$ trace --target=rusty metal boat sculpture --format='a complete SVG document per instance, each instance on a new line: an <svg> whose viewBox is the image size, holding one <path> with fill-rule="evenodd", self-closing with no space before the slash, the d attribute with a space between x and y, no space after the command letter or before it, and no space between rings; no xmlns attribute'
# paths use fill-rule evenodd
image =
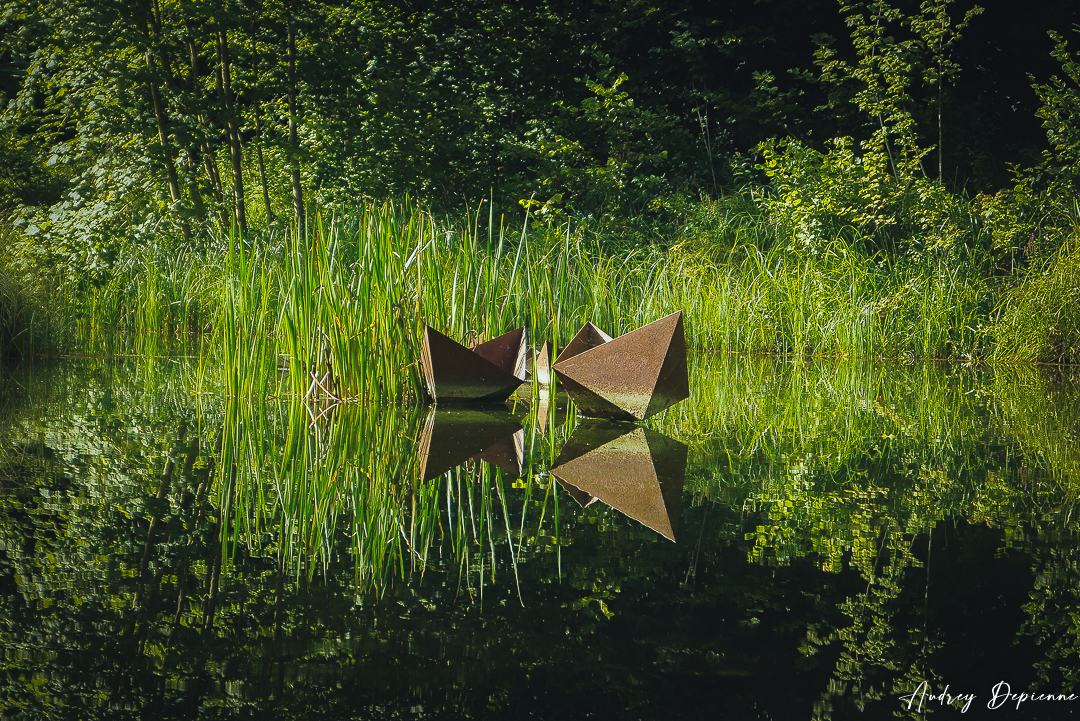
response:
<svg viewBox="0 0 1080 721"><path fill-rule="evenodd" d="M525 381L526 341L524 328L519 328L484 343L468 348L430 327L425 325L422 341L421 366L428 394L436 403L458 403L479 404L504 402Z"/></svg>
<svg viewBox="0 0 1080 721"><path fill-rule="evenodd" d="M583 415L616 420L639 421L662 411L689 396L686 346L681 311L677 312L613 339L590 322L586 324L556 358L553 368L562 386Z"/></svg>

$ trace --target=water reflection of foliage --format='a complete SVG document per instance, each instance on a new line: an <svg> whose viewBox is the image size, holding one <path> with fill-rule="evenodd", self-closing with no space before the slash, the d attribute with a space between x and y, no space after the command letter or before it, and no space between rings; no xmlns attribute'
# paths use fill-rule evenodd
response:
<svg viewBox="0 0 1080 721"><path fill-rule="evenodd" d="M1046 647L1045 656L1037 664L1040 679L1045 686L1063 688L1070 692L1080 686L1080 618L1077 610L1080 606L1080 554L1072 541L1053 547L1040 548L1035 554L1035 583L1029 595L1031 599L1024 609L1028 618L1021 632L1034 637L1039 644Z"/></svg>
<svg viewBox="0 0 1080 721"><path fill-rule="evenodd" d="M528 661L533 674L578 657L603 668L629 672L640 660L610 661L588 640L631 613L633 589L660 586L683 557L613 511L555 514L559 495L543 473L568 430L544 436L527 422L531 467L517 482L477 462L427 484L414 483L414 418L350 403L332 410L316 423L301 404L197 404L186 388L197 387L166 361L124 366L103 364L64 380L28 383L35 402L20 406L20 438L43 430L40 455L18 455L21 488L1 501L5 547L19 598L2 610L16 656L6 671L26 681L5 687L6 699L48 713L83 693L107 710L131 693L149 704L181 698L235 710L265 708L258 699L304 699L303 685L326 686L320 668L391 659L409 644L442 644L439 653L516 669L494 684L508 694L519 668L509 649L544 648ZM745 633L787 612L793 590L765 582L768 566L818 566L838 579L811 602L824 610L785 623L809 630L800 645L807 663L835 665L816 712L824 719L853 703L872 708L935 677L934 654L942 639L920 614L904 610L924 591L926 538L945 517L1005 527L1009 543L1035 552L1038 572L1025 632L1045 641L1044 683L1076 679L1075 558L1040 541L1069 529L1076 452L1066 440L1076 429L1067 378L1040 387L1041 376L954 368L896 369L709 357L695 361L695 399L654 422L663 431L693 444L684 526L707 560L727 545L739 545L752 562L747 577L694 587L693 565L679 577L686 608L741 617ZM700 667L702 673L738 676L792 650L783 647L741 655L732 647L692 647L692 620L680 613L652 634L656 679L668 670ZM545 590L543 621L569 630L558 643L501 615L486 631L470 623L469 604L518 606L517 572ZM352 617L379 602L356 588L378 587L403 617L439 619L439 634L415 633L407 643ZM477 662L455 682L429 662L404 684L420 699L447 682L460 694L490 667ZM596 562L562 568L558 560L568 545L588 545L593 538L616 539L599 547ZM642 688L615 672L612 685L632 703L645 703ZM175 474L161 498L163 471L172 457ZM640 557L625 552L625 540L652 550ZM29 640L35 632L49 639L47 654ZM63 412L66 428L40 414ZM100 640L91 627L111 630L103 648ZM220 482L206 495L213 466ZM232 542L223 557L218 533ZM102 659L125 659L117 668Z"/></svg>
<svg viewBox="0 0 1080 721"><path fill-rule="evenodd" d="M884 512L908 534L924 533L946 514L1003 526L1018 515L1030 513L1061 519L1062 503L1071 502L1080 472L1080 444L1075 443L1080 422L1077 385L1063 378L1051 386L1039 372L1016 368L993 372L947 365L902 369L854 363L790 363L725 356L700 356L694 369L694 398L684 408L671 411L655 425L692 445L690 487L708 498L766 514L772 523L754 536L752 557L779 564L809 552L821 554L823 567L836 570L846 553L864 558L873 551L878 530L871 516ZM1027 467L1047 469L1037 481L1024 474Z"/></svg>
<svg viewBox="0 0 1080 721"><path fill-rule="evenodd" d="M148 680L129 673L123 660L146 656L164 665L179 633L213 624L213 590L192 579L200 575L216 583L216 513L205 503L213 480L213 453L204 440L186 388L191 384L169 361L93 363L52 375L15 370L26 405L17 416L7 416L15 442L0 460L0 475L8 479L0 499L0 579L15 586L3 595L4 643L11 653L1 707L32 717L59 717L78 697L86 704L108 708L110 699ZM105 646L89 666L85 650ZM30 637L18 633L23 628L38 629ZM63 412L62 424L51 417Z"/></svg>
<svg viewBox="0 0 1080 721"><path fill-rule="evenodd" d="M782 566L812 553L825 571L857 570L866 589L836 601L837 619L812 623L801 651L809 657L836 645L839 654L834 674L814 713L828 719L839 701L858 707L911 692L924 680L940 692L931 659L943 642L923 616L902 613L928 555L913 551L915 539L932 537L934 527L947 517L1004 527L1008 544L1030 547L1031 535L1070 525L1078 458L1075 442L1075 388L1061 378L1049 393L1037 373L941 366L895 369L863 364L793 363L703 355L694 360L694 399L653 422L660 430L693 443L691 487L701 496L737 508L756 523L740 538L752 562ZM349 509L358 526L352 537L378 540L368 547L353 541L358 578L386 585L389 564L399 573L423 572L448 537L451 562L474 573L478 582L495 568L491 488L497 489L503 518L509 518L498 474L470 468L426 485L411 484L410 445L403 441L415 420L396 428L394 420L347 409L350 420L328 426L324 448L357 451L366 459L353 462L372 471L365 480L334 455L299 452L301 441L287 442L278 486L302 502L282 505L284 524L307 523L306 541L295 549L330 549L328 520L331 509ZM592 567L578 585L586 592L570 604L602 620L615 614L609 604L619 590L619 581ZM479 489L480 534L473 516L451 511L448 503L465 478L465 488ZM520 558L546 531L513 534L507 523L505 535L515 576ZM329 497L317 479L342 479L353 495L320 511L316 499ZM311 444L320 432L294 410L288 437ZM544 469L542 453L521 484L532 491L535 474ZM1025 531L1018 518L1039 519L1034 534ZM348 426L354 445L333 435ZM283 538L296 538L296 530L283 527ZM557 519L547 537L561 535ZM1065 653L1058 642L1050 655ZM548 498L552 489L536 485Z"/></svg>
<svg viewBox="0 0 1080 721"><path fill-rule="evenodd" d="M1031 547L1032 539L1042 534L1076 530L1076 485L1080 477L1080 405L1076 386L1066 378L1052 378L1031 369L981 369L925 366L896 373L888 368L855 364L783 363L704 356L697 360L694 404L661 420L664 428L697 439L692 462L697 471L692 486L703 496L741 507L746 517L758 519L744 534L748 559L758 563L781 566L812 553L827 572L857 568L866 588L837 604L843 620L811 623L802 652L812 656L833 643L841 648L834 675L815 710L815 718L829 718L841 697L861 710L870 702L910 693L924 681L939 692L943 686L928 660L943 642L921 616L898 617L905 588L916 580L930 553L914 553L915 539L932 537L934 527L946 517L1004 527L1007 546ZM1074 619L1076 569L1058 560L1047 564L1028 606L1033 634L1050 648L1039 669L1044 683L1059 679L1048 670L1079 653ZM1080 673L1066 669L1061 673L1069 687Z"/></svg>

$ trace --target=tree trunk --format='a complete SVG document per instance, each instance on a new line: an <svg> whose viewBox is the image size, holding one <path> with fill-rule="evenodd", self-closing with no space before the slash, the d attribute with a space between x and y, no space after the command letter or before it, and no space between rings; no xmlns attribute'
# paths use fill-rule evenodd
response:
<svg viewBox="0 0 1080 721"><path fill-rule="evenodd" d="M939 59L938 67L937 86L937 118L939 142L938 145L938 180L939 186L943 181L943 138L942 105L943 96L942 87L943 81L942 70L943 72L942 64Z"/></svg>
<svg viewBox="0 0 1080 721"><path fill-rule="evenodd" d="M198 111L198 95L200 86L198 78L199 59L194 32L189 21L185 18L185 29L187 33L190 68L189 89L194 105L191 111L196 117L201 137L193 139L188 149L189 159L192 165L192 173L193 197L197 198L196 207L201 221L206 211L202 192L194 175L195 169L201 164L206 175L210 198L218 215L218 219L223 228L229 225L229 217L222 206L223 196L220 178L217 169L214 151L208 131L209 124L206 115Z"/></svg>
<svg viewBox="0 0 1080 721"><path fill-rule="evenodd" d="M169 137L169 117L161 91L154 79L155 71L159 68L166 88L176 90L176 80L172 72L170 63L164 50L160 49L155 53L153 49L153 39L162 37L160 10L156 2L142 27L147 49L146 64L151 77L148 83L155 116L170 195L185 238L190 238L190 229L181 204L182 200L179 177L176 167ZM157 62L155 68L155 54Z"/></svg>
<svg viewBox="0 0 1080 721"><path fill-rule="evenodd" d="M168 121L159 89L152 78L148 83L154 109L160 145L168 183L171 199L175 203L181 199L177 174L170 151L170 144L168 138ZM149 52L147 58L148 69L153 71Z"/></svg>
<svg viewBox="0 0 1080 721"><path fill-rule="evenodd" d="M187 170L185 178L196 219L200 224L205 220L206 212L206 202L204 198L203 189L199 182L199 169L202 164L201 141L195 133L189 132L185 148ZM188 36L188 46L190 67L184 89L190 98L195 98L199 88L198 77L198 58L189 20L185 19L184 26ZM202 117L197 111L197 103L192 102L186 109L189 119L195 118L201 121Z"/></svg>
<svg viewBox="0 0 1080 721"><path fill-rule="evenodd" d="M297 224L298 232L302 234L306 228L304 203L299 162L299 152L296 125L296 109L295 38L295 30L290 21L288 32L288 71L289 153L291 172L294 212Z"/></svg>
<svg viewBox="0 0 1080 721"><path fill-rule="evenodd" d="M255 104L256 134L257 140L256 145L257 161L266 216L266 221L268 225L273 222L274 218L268 190L268 185L263 154L264 125L262 115L262 101L260 97ZM252 60L255 70L256 77L261 77L261 59L258 50L255 28L252 24L251 33L253 52Z"/></svg>
<svg viewBox="0 0 1080 721"><path fill-rule="evenodd" d="M219 25L217 41L219 67L218 71L219 89L226 115L233 179L233 190L236 219L242 237L246 237L248 233L246 219L244 191L242 152L239 134L239 126L232 97L231 82L231 70L229 60L227 35Z"/></svg>
<svg viewBox="0 0 1080 721"><path fill-rule="evenodd" d="M178 176L170 147L168 127L169 122L159 88L152 76L148 83L155 116L162 158L166 173L166 177L171 199L180 219L181 228L185 238L190 238L190 229L187 221L183 216L183 210L180 206L181 198ZM146 59L148 70L153 74L151 54L148 50Z"/></svg>
<svg viewBox="0 0 1080 721"><path fill-rule="evenodd" d="M217 167L216 155L212 146L207 143L203 145L201 152L204 168L208 178L213 196L218 209L218 216L221 227L227 229L229 226L231 217L224 205L224 193ZM204 127L206 126L205 117L201 117Z"/></svg>
<svg viewBox="0 0 1080 721"><path fill-rule="evenodd" d="M268 188L268 184L263 154L262 143L262 134L263 126L261 117L257 117L257 128L258 142L256 146L258 167L260 175L261 186L266 216L267 224L273 223L274 215L271 204ZM261 108L258 108L256 112L261 112Z"/></svg>

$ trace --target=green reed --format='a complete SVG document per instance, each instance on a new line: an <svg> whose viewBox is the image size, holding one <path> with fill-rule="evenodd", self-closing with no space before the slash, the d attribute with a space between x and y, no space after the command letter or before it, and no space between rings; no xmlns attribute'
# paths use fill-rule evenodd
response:
<svg viewBox="0 0 1080 721"><path fill-rule="evenodd" d="M12 241L14 235L9 229L0 225L0 358L34 356L41 348L58 348L71 330L70 292L50 274L28 272Z"/></svg>
<svg viewBox="0 0 1080 721"><path fill-rule="evenodd" d="M463 218L438 221L409 202L363 205L339 218L313 214L309 227L239 239L236 232L206 241L202 251L155 248L121 263L103 284L72 289L73 330L60 349L118 350L133 336L159 335L185 340L209 329L230 373L237 377L229 392L304 395L311 384L312 365L321 378L328 358L341 396L395 402L418 398L424 394L416 362L423 323L470 343L525 324L534 343L551 340L559 347L588 319L616 336L678 309L684 310L690 348L737 352L856 357L953 357L978 353L988 343L995 293L969 264L948 254L903 262L869 255L839 237L811 253L778 236L764 218L726 207L697 229L691 243L613 251L618 239L598 237L585 225L525 222L512 228L484 202ZM268 367L289 367L280 388Z"/></svg>
<svg viewBox="0 0 1080 721"><path fill-rule="evenodd" d="M1075 364L1080 363L1080 231L1074 230L1073 235L1038 272L1028 275L1004 296L998 310L1000 320L993 329L997 340L993 354L994 360ZM1080 227L1080 219L1074 219L1073 223Z"/></svg>
<svg viewBox="0 0 1080 721"><path fill-rule="evenodd" d="M940 260L893 266L859 253L839 239L811 258L775 246L767 252L753 247L736 247L722 262L679 247L668 250L644 248L614 256L570 227L530 227L528 223L513 233L498 219L477 211L467 223L449 227L408 205L367 205L355 215L341 219L315 218L309 233L292 233L283 244L229 242L216 325L227 372L236 377L228 392L304 395L330 370L338 397L381 402L406 402L424 396L418 365L421 330L426 323L464 342L478 342L524 324L534 345L548 339L560 348L587 319L617 336L678 309L685 311L687 339L690 348L740 352L859 357L939 357L974 351L982 340L979 320L991 297L986 286ZM280 389L268 368L278 363L289 368Z"/></svg>

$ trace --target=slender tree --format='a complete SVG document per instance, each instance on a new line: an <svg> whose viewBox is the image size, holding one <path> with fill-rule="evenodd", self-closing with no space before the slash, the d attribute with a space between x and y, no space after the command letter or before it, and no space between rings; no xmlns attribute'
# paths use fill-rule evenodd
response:
<svg viewBox="0 0 1080 721"><path fill-rule="evenodd" d="M929 62L925 63L922 74L925 82L934 88L936 97L934 102L936 113L937 135L938 183L943 181L944 134L943 127L944 84L955 79L961 68L951 57L954 44L961 39L961 33L975 17L983 13L983 7L976 6L967 11L962 19L954 25L948 11L954 0L924 0L920 7L920 12L911 18L910 25L925 46Z"/></svg>
<svg viewBox="0 0 1080 721"><path fill-rule="evenodd" d="M234 214L241 234L246 237L248 233L246 216L245 193L243 170L243 160L239 124L239 116L235 105L232 87L232 71L230 59L230 49L227 30L218 16L216 32L216 45L218 65L217 70L217 82L225 117L233 179ZM220 11L223 16L226 8L220 7Z"/></svg>
<svg viewBox="0 0 1080 721"><path fill-rule="evenodd" d="M290 167L294 213L298 227L302 233L306 225L304 200L299 161L299 147L297 131L297 104L296 55L296 35L292 8L287 6L287 52L288 144L288 150Z"/></svg>

